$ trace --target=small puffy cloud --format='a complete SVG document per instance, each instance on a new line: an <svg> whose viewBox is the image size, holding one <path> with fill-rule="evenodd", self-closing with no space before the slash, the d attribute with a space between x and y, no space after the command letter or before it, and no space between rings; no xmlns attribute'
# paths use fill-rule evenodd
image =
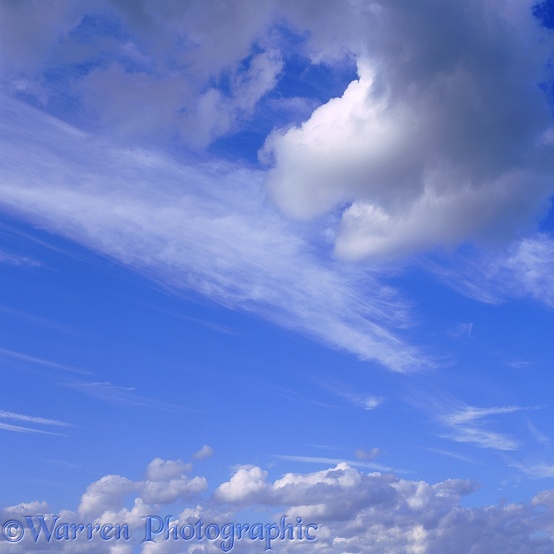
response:
<svg viewBox="0 0 554 554"><path fill-rule="evenodd" d="M175 501L204 491L207 487L207 482L205 478L201 477L188 478L185 474L191 471L193 465L184 463L180 460L163 460L157 457L148 465L145 479L140 486L140 491L141 497L147 504L167 504Z"/></svg>
<svg viewBox="0 0 554 554"><path fill-rule="evenodd" d="M356 449L355 451L355 455L356 459L361 460L365 460L370 461L374 459L379 455L380 451L379 447L375 447L369 450L361 449Z"/></svg>
<svg viewBox="0 0 554 554"><path fill-rule="evenodd" d="M205 444L204 444L199 451L195 452L192 456L193 459L198 460L203 460L212 457L214 454L214 449L209 446Z"/></svg>
<svg viewBox="0 0 554 554"><path fill-rule="evenodd" d="M171 479L167 481L147 481L142 484L141 489L141 494L142 498L146 503L153 504L169 504L176 501L204 491L207 487L207 482L205 478L201 477L195 477L190 479L185 476L180 476L179 478Z"/></svg>
<svg viewBox="0 0 554 554"><path fill-rule="evenodd" d="M162 481L174 478L182 475L182 474L190 472L192 468L191 464L187 464L179 460L163 460L160 458L156 458L148 465L146 473L146 481Z"/></svg>
<svg viewBox="0 0 554 554"><path fill-rule="evenodd" d="M268 488L266 481L268 475L267 472L256 466L245 466L239 468L234 474L229 481L221 484L214 492L214 497L218 502L227 503L245 503L252 502L254 503L262 501Z"/></svg>
<svg viewBox="0 0 554 554"><path fill-rule="evenodd" d="M102 513L107 511L116 512L122 508L124 499L131 493L138 489L138 484L124 477L117 475L109 475L102 478L88 486L86 491L83 495L77 511L83 517L90 518L99 517Z"/></svg>

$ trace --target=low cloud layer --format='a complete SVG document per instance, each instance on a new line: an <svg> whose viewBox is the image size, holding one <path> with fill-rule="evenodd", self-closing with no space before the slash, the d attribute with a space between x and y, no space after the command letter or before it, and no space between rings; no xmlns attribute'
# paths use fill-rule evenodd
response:
<svg viewBox="0 0 554 554"><path fill-rule="evenodd" d="M552 551L554 491L547 490L537 494L530 504L505 504L474 508L462 507L461 500L476 490L477 484L469 480L451 479L433 484L422 481L401 479L392 474L365 473L344 463L313 473L288 473L273 481L268 478L268 472L257 466L246 466L235 469L229 480L217 486L211 496L205 491L207 484L203 477L189 477L192 467L179 460L156 459L148 466L144 481L134 481L118 475L105 476L88 486L76 511L62 510L58 513L60 523L126 524L130 531L130 540L104 541L98 538L88 541L34 541L28 529L20 543L0 542L0 553L28 551L55 552L129 553L139 546L142 553L221 553L221 540L183 541L163 538L163 534L155 537L156 541L143 543L146 516L164 517L179 507L180 513L171 518L176 526L214 523L221 527L227 522L248 523L240 513L246 508L257 514L257 521L276 522L285 514L293 521L301 517L304 524L317 524L316 541L286 540L272 544L276 552L336 553L345 552L401 554L424 552L428 554L464 554L469 551L481 554L510 552L516 554L545 554ZM24 521L25 515L53 515L46 503L33 501L0 510L2 520L14 519ZM263 544L260 540L244 538L235 542L232 552L249 552ZM164 494L150 495L152 484Z"/></svg>

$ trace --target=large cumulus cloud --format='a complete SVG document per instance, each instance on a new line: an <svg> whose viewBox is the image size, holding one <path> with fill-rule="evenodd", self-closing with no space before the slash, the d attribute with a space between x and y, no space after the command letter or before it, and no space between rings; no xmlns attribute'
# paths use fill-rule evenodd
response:
<svg viewBox="0 0 554 554"><path fill-rule="evenodd" d="M527 228L544 212L554 188L552 177L552 147L548 138L552 121L548 99L538 84L547 77L545 70L552 43L531 13L532 2L399 2L351 3L344 13L335 13L339 32L324 12L309 22L307 10L297 9L293 19L313 31L313 53L330 60L349 51L357 59L359 79L349 84L343 95L319 107L301 126L275 131L267 140L261 158L273 166L266 181L275 201L288 214L305 220L338 208L341 218L336 234L336 252L345 258L406 254L439 246L453 246L469 239L496 240Z"/></svg>

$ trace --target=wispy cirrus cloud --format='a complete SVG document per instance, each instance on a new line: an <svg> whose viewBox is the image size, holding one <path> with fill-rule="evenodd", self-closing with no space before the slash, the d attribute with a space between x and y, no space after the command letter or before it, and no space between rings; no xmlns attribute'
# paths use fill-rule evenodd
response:
<svg viewBox="0 0 554 554"><path fill-rule="evenodd" d="M445 285L464 295L482 302L492 304L504 302L511 298L530 298L550 309L554 309L554 238L546 233L536 233L514 242L498 250L467 248L460 252L456 258L448 260L421 260L423 267L437 277Z"/></svg>
<svg viewBox="0 0 554 554"><path fill-rule="evenodd" d="M445 437L458 442L469 443L482 448L489 448L499 450L515 450L520 446L519 442L505 434L494 431L486 427L487 421L491 416L509 414L527 409L519 406L513 406L482 408L467 405L463 405L438 415L439 422L450 430Z"/></svg>
<svg viewBox="0 0 554 554"><path fill-rule="evenodd" d="M89 371L69 366L34 356L11 350L10 349L0 348L0 359L3 358L16 361L21 363L41 366L53 369L59 369L65 372L74 373L84 375L92 375Z"/></svg>
<svg viewBox="0 0 554 554"><path fill-rule="evenodd" d="M291 455L273 454L272 457L283 460L301 463L314 464L335 465L343 463L353 467L357 467L369 469L375 471L406 473L408 472L406 470L398 469L394 469L385 465L369 461L370 459L359 458L358 460L347 460L339 458L322 457Z"/></svg>
<svg viewBox="0 0 554 554"><path fill-rule="evenodd" d="M58 420L22 414L5 410L0 410L0 429L13 432L22 433L34 433L61 436L68 436L61 433L44 429L44 427L70 427L70 424ZM42 426L42 428L32 427L28 427L31 424ZM5 420L18 423L5 423Z"/></svg>
<svg viewBox="0 0 554 554"><path fill-rule="evenodd" d="M519 463L514 463L510 465L517 468L523 473L529 477L535 479L550 478L554 478L554 463L540 462L529 463L531 464Z"/></svg>
<svg viewBox="0 0 554 554"><path fill-rule="evenodd" d="M62 383L63 386L73 389L81 393L104 402L123 406L149 408L159 410L172 412L187 411L199 411L180 405L175 405L152 398L142 394L138 393L134 387L128 387L114 384L108 381L79 381L75 380Z"/></svg>
<svg viewBox="0 0 554 554"><path fill-rule="evenodd" d="M15 254L0 250L0 263L17 266L22 266L39 267L43 264L39 261L27 256L23 256Z"/></svg>
<svg viewBox="0 0 554 554"><path fill-rule="evenodd" d="M6 163L2 163L1 205L8 210L114 259L175 289L193 290L227 307L249 311L278 324L310 336L335 348L348 351L363 359L375 361L393 371L406 372L436 366L436 361L402 339L399 330L407 325L410 319L408 307L391 287L380 283L379 272L340 264L323 254L311 243L313 230L288 222L266 201L259 172L218 165L193 168L154 152L112 149L86 139L78 132L19 103L9 100L2 104L9 130L3 150ZM31 143L35 154L30 163L25 154Z"/></svg>

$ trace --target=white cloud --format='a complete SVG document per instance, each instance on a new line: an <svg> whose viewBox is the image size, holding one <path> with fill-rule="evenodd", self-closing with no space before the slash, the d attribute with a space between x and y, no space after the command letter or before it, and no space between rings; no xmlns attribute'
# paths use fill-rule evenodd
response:
<svg viewBox="0 0 554 554"><path fill-rule="evenodd" d="M431 262L427 260L422 262L423 266L434 274L446 285L465 295L485 303L499 303L510 298L530 298L550 309L554 309L554 240L551 235L544 233L537 233L517 241L498 251L488 249L478 250L470 249L464 252L452 263L445 260Z"/></svg>
<svg viewBox="0 0 554 554"><path fill-rule="evenodd" d="M279 459L293 462L314 464L329 465L347 464L352 467L369 469L374 471L404 473L408 472L405 470L388 467L384 465L369 461L374 458L370 457L377 454L374 452L380 450L374 448L369 452L358 450L355 451L355 456L358 461L354 460L348 460L339 458L319 457L309 456L287 455L276 454L272 457ZM369 457L360 457L360 455L371 456Z"/></svg>
<svg viewBox="0 0 554 554"><path fill-rule="evenodd" d="M191 471L192 465L179 460L163 460L160 458L156 458L151 461L147 468L146 477L147 481L162 481L179 477L183 474Z"/></svg>
<svg viewBox="0 0 554 554"><path fill-rule="evenodd" d="M22 256L13 254L0 250L0 263L3 263L16 266L21 266L40 267L42 264L38 261L26 256Z"/></svg>
<svg viewBox="0 0 554 554"><path fill-rule="evenodd" d="M267 472L256 466L245 466L238 469L228 482L223 483L214 491L214 498L218 501L224 503L256 503L261 501L265 496L268 486L266 482L267 476Z"/></svg>
<svg viewBox="0 0 554 554"><path fill-rule="evenodd" d="M67 436L56 432L48 431L42 429L38 429L17 425L5 423L0 422L0 429L7 431L21 433L34 433L50 435L59 436Z"/></svg>
<svg viewBox="0 0 554 554"><path fill-rule="evenodd" d="M138 484L126 478L116 475L109 475L103 477L97 481L88 486L86 491L83 495L77 511L82 518L93 518L100 517L103 512L116 512L122 509L124 499L131 493L138 489Z"/></svg>
<svg viewBox="0 0 554 554"><path fill-rule="evenodd" d="M370 395L349 395L348 398L355 405L360 407L365 410L373 410L380 406L384 402L384 398Z"/></svg>
<svg viewBox="0 0 554 554"><path fill-rule="evenodd" d="M516 450L519 446L519 442L502 433L496 432L484 427L485 424L490 416L514 413L526 409L518 406L495 407L487 408L481 408L465 405L443 413L439 414L439 421L451 431L445 436L457 442L474 444L479 447L501 450Z"/></svg>
<svg viewBox="0 0 554 554"><path fill-rule="evenodd" d="M205 444L204 444L199 451L195 452L192 456L193 459L198 460L204 460L213 456L214 454L214 449L209 446Z"/></svg>
<svg viewBox="0 0 554 554"><path fill-rule="evenodd" d="M81 369L68 366L26 354L3 348L0 348L0 356L23 363L42 366L53 369L60 369L67 372L85 375L90 375L90 372ZM44 323L45 320L37 319L31 316L33 321L37 321ZM7 313L10 313L9 309Z"/></svg>
<svg viewBox="0 0 554 554"><path fill-rule="evenodd" d="M319 15L298 13L295 21L313 31L314 52L331 52L330 58L348 50L357 56L359 79L350 83L343 95L318 108L300 127L275 131L267 140L261 158L274 164L266 182L276 202L287 214L305 220L336 208L342 211L335 244L337 254L346 258L398 255L444 246L451 247L472 239L511 237L513 232L526 227L541 215L554 188L550 175L553 155L540 139L550 125L551 115L547 97L536 84L543 78L550 47L544 32L530 14L532 2L474 2L434 4L376 3L364 11L360 3L351 3L340 13L322 10ZM350 29L338 36L336 31L350 23Z"/></svg>
<svg viewBox="0 0 554 554"><path fill-rule="evenodd" d="M477 484L469 480L449 479L435 484L401 479L391 474L372 473L366 474L342 462L336 466L312 473L289 473L271 482L267 472L256 466L244 466L236 469L230 480L216 488L215 499L226 504L217 507L208 500L184 507L177 517L172 518L174 524L216 523L221 526L227 522L250 523L236 510L256 509L258 521L263 509L266 519L278 521L280 516L287 513L291 521L300 516L305 524L312 522L318 526L315 542L286 541L278 543L279 553L305 552L309 553L346 552L401 554L421 552L428 554L464 554L470 550L478 554L509 552L516 554L547 554L553 547L551 510L554 505L554 491L546 490L537 494L530 504L505 504L469 508L461 506L461 499L476 490ZM43 552L115 552L122 547L146 553L221 552L220 545L206 540L193 543L161 539L154 543L140 544L144 534L144 516L158 514L163 518L166 514L143 500L140 484L118 476L106 476L89 486L77 512L59 510L60 521L71 523L88 518L91 522L128 524L132 541L117 544L98 540L84 542L56 541L34 543L29 534L15 546L0 540L0 553L39 550ZM0 509L3 521L31 514L52 514L46 502L32 502ZM154 460L150 467L171 468L165 482L170 483L177 468L182 468L182 462ZM236 542L233 551L241 553L252 552L260 543L242 540ZM122 502L130 495L135 495L131 508L122 507Z"/></svg>
<svg viewBox="0 0 554 554"><path fill-rule="evenodd" d="M195 477L190 479L185 476L182 476L165 482L153 481L148 481L143 484L141 488L141 494L144 501L150 504L170 504L180 499L186 498L204 491L207 487L207 481L202 477Z"/></svg>
<svg viewBox="0 0 554 554"><path fill-rule="evenodd" d="M142 499L149 504L168 504L201 492L207 488L207 482L205 478L201 477L188 478L185 474L191 471L193 465L184 463L180 460L164 460L157 458L148 464L145 481L141 485L140 491Z"/></svg>
<svg viewBox="0 0 554 554"><path fill-rule="evenodd" d="M71 425L62 421L39 417L22 414L4 410L0 410L0 420L7 420L26 423L24 424L34 424L46 426L63 427L67 427ZM39 428L29 427L18 424L7 423L0 421L0 429L13 432L22 433L35 433L60 436L67 436L60 433L46 430Z"/></svg>
<svg viewBox="0 0 554 554"><path fill-rule="evenodd" d="M526 475L535 479L546 478L554 478L554 463L549 463L541 462L543 463L523 464L512 464L520 470Z"/></svg>
<svg viewBox="0 0 554 554"><path fill-rule="evenodd" d="M43 425L64 426L62 427L69 426L69 424L62 421L39 417L26 415L4 410L0 410L0 419L7 419L15 421L21 421L29 423L34 423Z"/></svg>
<svg viewBox="0 0 554 554"><path fill-rule="evenodd" d="M379 447L375 447L369 450L361 449L356 449L355 454L356 459L361 460L371 460L375 459L378 455L380 451Z"/></svg>

